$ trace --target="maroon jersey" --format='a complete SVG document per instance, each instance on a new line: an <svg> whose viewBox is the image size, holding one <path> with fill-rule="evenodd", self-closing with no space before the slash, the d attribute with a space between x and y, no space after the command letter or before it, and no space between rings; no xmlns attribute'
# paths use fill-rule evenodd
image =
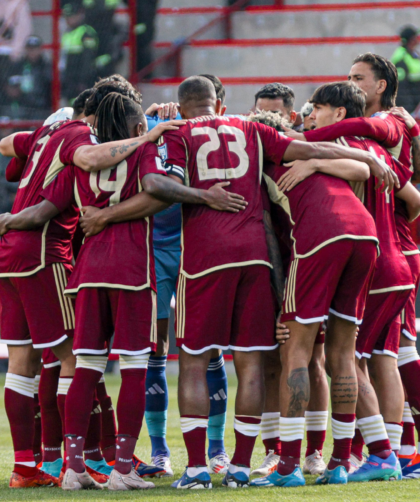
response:
<svg viewBox="0 0 420 502"><path fill-rule="evenodd" d="M202 116L191 120L178 130L165 133L159 148L160 155L166 163L167 171L184 179L186 184L194 188L208 189L219 181L230 181L229 191L243 195L248 204L246 209L237 213L215 211L204 205L183 205L182 210L183 219L182 224L180 272L191 279L222 268L258 264L270 266L263 223L263 212L260 187L264 157L279 163L290 142L287 138L283 137L273 128L231 117Z"/></svg>
<svg viewBox="0 0 420 502"><path fill-rule="evenodd" d="M374 277L370 294L406 289L412 289L414 286L409 266L402 252L401 246L396 227L394 212L394 192L388 193L375 190L376 179L371 175L366 182L353 184L356 195L360 198L369 212L375 220L380 249L380 254L377 260ZM380 158L390 166L397 173L402 189L411 177L411 171L400 163L394 160L388 151L373 140L367 138L363 139L351 137L345 137L336 141L344 145L368 151Z"/></svg>
<svg viewBox="0 0 420 502"><path fill-rule="evenodd" d="M78 121L56 122L50 126L41 127L32 134L23 133L15 136L14 141L15 151L19 158L27 158L25 167L21 175L18 189L11 213L15 214L42 201L41 192L65 166L72 163L75 151L82 145L98 143L91 129L86 123ZM10 230L0 241L0 277L27 276L35 273L51 263L71 263L72 254L71 249L71 240L78 217L78 210L76 206L69 206L64 212L38 229L27 231Z"/></svg>
<svg viewBox="0 0 420 502"><path fill-rule="evenodd" d="M281 165L267 164L264 169L270 197L273 203L282 206L289 216L292 227L291 237L292 241L292 259L308 257L327 245L342 239L369 240L378 242L375 226L373 219L361 202L355 195L349 183L345 180L320 173L315 173L286 193L280 192L275 183L289 168Z"/></svg>
<svg viewBox="0 0 420 502"><path fill-rule="evenodd" d="M73 294L85 287L103 287L125 289L136 291L150 287L156 290L152 241L153 237L153 218L145 218L132 221L109 225L98 235L86 238L79 252L75 267L66 289L67 293ZM141 191L141 178L148 173L166 174L154 144L146 143L138 148L135 152L117 166L94 173L88 173L74 166L69 166L42 192L42 196L54 204L60 211L64 211L76 201L78 206L93 206L101 208L116 204L132 197Z"/></svg>
<svg viewBox="0 0 420 502"><path fill-rule="evenodd" d="M360 136L374 139L387 149L391 155L398 159L405 166L411 166L411 146L412 140L410 131L403 119L387 112L380 112L369 118L360 117L358 118L347 119L336 124L305 132L304 135L308 141L326 141L333 140L342 136ZM404 254L418 254L419 250L412 237L404 201L395 198L395 217L397 229Z"/></svg>

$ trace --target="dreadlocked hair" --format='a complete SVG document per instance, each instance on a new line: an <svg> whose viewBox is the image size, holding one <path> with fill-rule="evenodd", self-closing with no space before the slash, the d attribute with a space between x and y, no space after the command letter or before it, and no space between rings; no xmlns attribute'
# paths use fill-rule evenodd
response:
<svg viewBox="0 0 420 502"><path fill-rule="evenodd" d="M102 142L116 141L130 138L130 128L135 125L141 122L145 131L146 124L144 114L140 105L127 97L115 92L111 92L101 102L95 114L95 126L97 130L99 140Z"/></svg>
<svg viewBox="0 0 420 502"><path fill-rule="evenodd" d="M250 114L248 118L249 121L254 122L260 123L266 125L275 129L279 132L285 132L285 127L291 127L291 124L283 117L281 113L279 113L268 111L259 111L256 113Z"/></svg>
<svg viewBox="0 0 420 502"><path fill-rule="evenodd" d="M110 93L117 93L126 97L138 104L141 105L142 101L142 94L134 88L127 80L123 80L115 79L110 77L97 82L93 88L94 91L92 95L87 99L84 112L85 116L94 115L96 112L102 100Z"/></svg>

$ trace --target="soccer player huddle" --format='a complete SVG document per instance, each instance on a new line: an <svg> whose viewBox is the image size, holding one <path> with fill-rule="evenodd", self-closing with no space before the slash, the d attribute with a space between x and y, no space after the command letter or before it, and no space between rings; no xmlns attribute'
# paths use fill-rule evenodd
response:
<svg viewBox="0 0 420 502"><path fill-rule="evenodd" d="M245 116L226 115L224 86L215 75L189 77L178 87L178 104L154 105L143 114L141 94L119 74L103 79L77 97L73 109L58 110L37 131L12 134L0 141L0 153L12 157L5 176L19 185L12 213L0 215L0 336L9 349L9 366L5 384L5 403L16 457L9 487L61 486L65 490L97 489L130 490L155 488L148 478L174 475L165 436L168 401L166 375L170 302L176 294L176 340L179 351L178 403L188 462L185 473L171 485L178 489L212 488L211 474L222 474L224 487L295 487L305 485L304 473L318 475L317 484L420 478L420 458L415 447L414 428L420 431L420 359L416 349L415 302L420 274L420 256L408 224L420 215L420 195L410 181L420 173L420 128L406 110L394 107L399 83L395 66L381 56L368 53L355 58L347 81L319 86L302 111L303 133L295 126L294 95L289 87L276 83L265 86L256 94L255 112ZM234 416L235 450L231 460L223 447L228 388L222 351L231 349L238 382ZM110 353L119 356L121 384L115 415L103 376ZM134 453L144 416L152 445L151 464L138 459ZM260 430L266 453L262 466L251 471L251 458ZM327 463L322 456L330 407L334 450ZM306 426L307 446L303 471L299 461ZM366 444L367 460L361 453Z"/></svg>

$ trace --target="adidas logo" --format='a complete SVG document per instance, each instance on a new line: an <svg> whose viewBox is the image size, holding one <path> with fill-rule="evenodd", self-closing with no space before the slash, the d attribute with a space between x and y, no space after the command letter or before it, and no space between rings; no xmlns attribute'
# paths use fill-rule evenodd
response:
<svg viewBox="0 0 420 502"><path fill-rule="evenodd" d="M151 395L161 394L165 394L165 392L156 382L154 385L147 390L146 395L152 394Z"/></svg>
<svg viewBox="0 0 420 502"><path fill-rule="evenodd" d="M210 400L214 400L217 401L222 400L226 400L227 398L227 396L223 389L221 389L216 393L212 395L214 396L210 396Z"/></svg>

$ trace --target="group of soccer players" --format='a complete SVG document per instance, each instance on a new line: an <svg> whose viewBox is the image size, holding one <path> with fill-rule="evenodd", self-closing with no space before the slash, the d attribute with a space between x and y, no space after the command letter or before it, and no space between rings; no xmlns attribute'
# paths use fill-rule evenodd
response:
<svg viewBox="0 0 420 502"><path fill-rule="evenodd" d="M303 132L295 125L294 94L289 87L275 83L263 87L255 97L255 112L245 116L226 115L225 93L221 81L213 75L190 76L178 88L179 104L153 105L143 114L141 94L119 74L101 80L77 98L72 109L59 110L36 131L11 135L0 142L0 153L12 158L6 172L7 180L20 182L11 214L0 215L0 337L9 347L9 366L5 386L5 403L16 458L9 487L60 486L66 490L94 489L127 490L155 488L147 477L173 476L166 436L168 393L165 374L171 299L176 296L176 339L179 350L179 403L181 427L188 455L187 469L171 486L180 489L212 488L211 474L222 474L224 487L285 487L305 485L303 473L318 474L318 485L420 477L420 458L415 447L414 428L420 433L420 359L416 349L415 301L420 275L419 249L412 239L409 223L420 215L420 195L409 180L420 176L420 128L404 109L394 108L398 85L396 68L383 57L368 53L355 58L347 80L318 87L302 114ZM238 382L234 423L236 446L231 460L223 447L228 387L222 351L231 349ZM119 356L121 384L115 415L103 378L109 353ZM133 455L144 417L151 437L152 457L150 466ZM331 394L333 453L327 464L322 456ZM251 458L260 430L266 453L263 464L251 473ZM307 447L303 472L300 466L301 446L306 426ZM370 455L363 459L364 444Z"/></svg>

